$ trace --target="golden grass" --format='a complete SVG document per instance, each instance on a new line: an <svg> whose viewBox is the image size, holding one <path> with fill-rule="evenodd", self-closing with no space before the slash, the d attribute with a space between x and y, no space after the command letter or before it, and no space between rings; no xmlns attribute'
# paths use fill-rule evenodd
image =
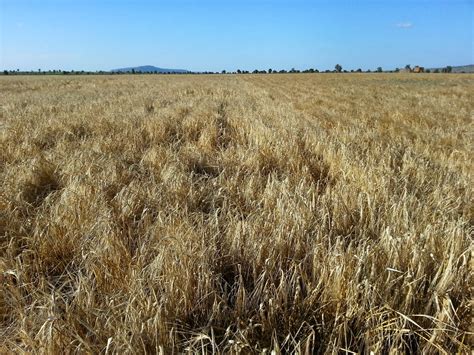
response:
<svg viewBox="0 0 474 355"><path fill-rule="evenodd" d="M0 85L0 352L167 353L173 351L209 352L358 353L418 352L467 353L472 345L471 314L473 203L473 103L474 83L472 75L342 75L216 76L2 77Z"/></svg>

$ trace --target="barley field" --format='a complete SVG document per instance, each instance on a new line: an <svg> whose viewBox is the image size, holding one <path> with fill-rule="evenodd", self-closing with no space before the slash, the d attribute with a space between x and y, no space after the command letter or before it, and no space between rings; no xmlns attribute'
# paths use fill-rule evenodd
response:
<svg viewBox="0 0 474 355"><path fill-rule="evenodd" d="M473 191L474 75L386 74L296 74L292 75L256 75L4 76L0 80L0 352L46 353L322 353L469 353L472 346Z"/></svg>

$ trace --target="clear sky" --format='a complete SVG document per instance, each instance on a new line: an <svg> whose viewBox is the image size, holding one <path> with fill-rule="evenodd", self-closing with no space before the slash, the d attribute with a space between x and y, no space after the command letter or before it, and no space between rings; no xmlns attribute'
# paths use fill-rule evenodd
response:
<svg viewBox="0 0 474 355"><path fill-rule="evenodd" d="M390 69L408 64L429 67L474 64L474 49L473 0L279 0L155 0L0 0L0 69L41 70L59 69L70 70L109 70L115 68L145 65L201 71L237 70L309 68L332 69L337 62L347 69L374 69L379 66Z"/></svg>

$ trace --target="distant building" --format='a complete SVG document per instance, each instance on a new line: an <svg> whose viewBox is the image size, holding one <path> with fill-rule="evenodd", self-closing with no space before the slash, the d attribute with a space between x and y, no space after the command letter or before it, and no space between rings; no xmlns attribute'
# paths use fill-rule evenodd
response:
<svg viewBox="0 0 474 355"><path fill-rule="evenodd" d="M415 68L403 68L398 71L401 73L424 73L425 71L424 67L418 66L413 67Z"/></svg>

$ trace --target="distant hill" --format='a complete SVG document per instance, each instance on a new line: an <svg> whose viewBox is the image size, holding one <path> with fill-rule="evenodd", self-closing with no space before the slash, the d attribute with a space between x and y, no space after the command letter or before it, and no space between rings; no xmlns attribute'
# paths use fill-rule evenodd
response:
<svg viewBox="0 0 474 355"><path fill-rule="evenodd" d="M125 73L134 71L138 73L155 73L153 72L162 73L189 73L190 71L182 69L175 69L161 68L150 65L147 65L143 66L131 67L115 69L111 70L111 72L120 73Z"/></svg>
<svg viewBox="0 0 474 355"><path fill-rule="evenodd" d="M453 66L452 69L452 73L463 73L461 72L470 73L474 73L474 64L470 64L472 65L458 66ZM439 71L442 71L443 68L430 68L431 71L433 71L437 69L439 69Z"/></svg>

